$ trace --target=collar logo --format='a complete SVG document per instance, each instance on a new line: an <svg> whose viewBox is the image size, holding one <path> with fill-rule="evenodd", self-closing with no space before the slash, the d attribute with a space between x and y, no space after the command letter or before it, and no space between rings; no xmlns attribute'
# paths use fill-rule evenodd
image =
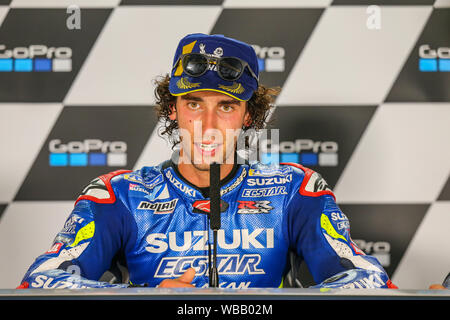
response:
<svg viewBox="0 0 450 320"><path fill-rule="evenodd" d="M188 185L183 184L172 174L171 170L167 170L165 176L166 174L166 176L175 188L176 188L187 195L191 197L195 197L197 194L197 193L194 189L187 186Z"/></svg>

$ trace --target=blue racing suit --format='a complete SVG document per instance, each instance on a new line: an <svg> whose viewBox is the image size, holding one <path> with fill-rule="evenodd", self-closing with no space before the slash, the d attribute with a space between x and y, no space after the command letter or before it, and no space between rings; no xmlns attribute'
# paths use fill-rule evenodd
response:
<svg viewBox="0 0 450 320"><path fill-rule="evenodd" d="M157 286L163 279L180 277L190 266L197 270L193 283L197 287L207 287L212 233L209 227L209 207L208 190L195 187L183 178L171 160L157 166L147 167L134 171L115 171L96 178L83 190L63 228L57 235L51 248L36 259L23 278L20 288L50 288L125 287L133 285ZM377 260L358 249L351 239L348 220L335 201L335 197L325 181L317 172L297 164L266 165L255 163L237 165L221 183L221 228L217 234L217 263L219 275L219 286L228 288L279 287L289 270L299 267L289 264L289 256L294 254L298 261L305 261L316 283L316 287L381 288L394 287L385 271ZM114 283L99 281L100 277L118 261L128 272L126 283Z"/></svg>

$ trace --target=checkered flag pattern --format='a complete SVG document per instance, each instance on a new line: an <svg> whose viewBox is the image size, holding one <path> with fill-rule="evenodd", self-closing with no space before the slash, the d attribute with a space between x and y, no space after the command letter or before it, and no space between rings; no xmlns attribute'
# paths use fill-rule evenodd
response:
<svg viewBox="0 0 450 320"><path fill-rule="evenodd" d="M446 0L186 0L0 0L0 170L0 288L14 288L36 256L48 249L55 234L59 231L84 185L98 175L121 168L136 169L161 162L171 155L171 147L159 134L160 126L154 112L153 79L169 72L177 43L185 34L197 32L223 34L252 44L258 56L262 84L282 87L272 118L272 128L280 128L279 161L300 163L321 173L334 190L339 205L350 219L353 240L367 253L377 257L398 287L408 289L427 288L430 283L440 283L450 270L450 238L446 233L450 224L450 25L450 1ZM273 153L262 154L262 161L275 161ZM310 281L305 269L304 284Z"/></svg>

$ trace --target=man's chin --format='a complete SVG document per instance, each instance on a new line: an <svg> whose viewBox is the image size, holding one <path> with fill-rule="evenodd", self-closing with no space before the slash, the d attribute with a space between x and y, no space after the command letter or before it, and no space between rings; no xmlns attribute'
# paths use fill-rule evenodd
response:
<svg viewBox="0 0 450 320"><path fill-rule="evenodd" d="M210 169L210 163L199 163L201 164L194 163L193 165L195 169L197 169L199 171L209 171Z"/></svg>
<svg viewBox="0 0 450 320"><path fill-rule="evenodd" d="M210 166L212 163L216 163L223 164L224 162L222 157L208 157L210 156L196 159L192 159L192 164L195 165L193 166L199 170L209 170Z"/></svg>
<svg viewBox="0 0 450 320"><path fill-rule="evenodd" d="M232 164L233 162L233 158L231 158L227 161L222 158L226 158L224 157L206 157L208 158L203 158L202 161L193 161L196 159L192 159L191 163L197 170L204 171L208 171L210 170L210 166L212 163L225 164Z"/></svg>

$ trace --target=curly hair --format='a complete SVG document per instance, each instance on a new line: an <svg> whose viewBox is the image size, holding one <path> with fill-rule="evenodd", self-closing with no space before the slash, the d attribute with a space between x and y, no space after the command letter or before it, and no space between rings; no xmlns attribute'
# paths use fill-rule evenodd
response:
<svg viewBox="0 0 450 320"><path fill-rule="evenodd" d="M174 133L178 128L178 124L176 120L172 120L168 117L171 115L173 106L176 104L176 96L174 96L170 93L169 88L170 76L167 74L158 78L154 81L155 87L154 91L156 100L156 111L158 119L163 122L164 125L160 135L167 135L172 144L172 148L176 146L180 141L174 139ZM267 87L263 85L259 85L253 95L247 102L247 111L249 112L251 121L248 125L244 125L243 132L252 129L257 131L262 129L266 126L268 116L274 105L273 104L280 91L280 87Z"/></svg>

